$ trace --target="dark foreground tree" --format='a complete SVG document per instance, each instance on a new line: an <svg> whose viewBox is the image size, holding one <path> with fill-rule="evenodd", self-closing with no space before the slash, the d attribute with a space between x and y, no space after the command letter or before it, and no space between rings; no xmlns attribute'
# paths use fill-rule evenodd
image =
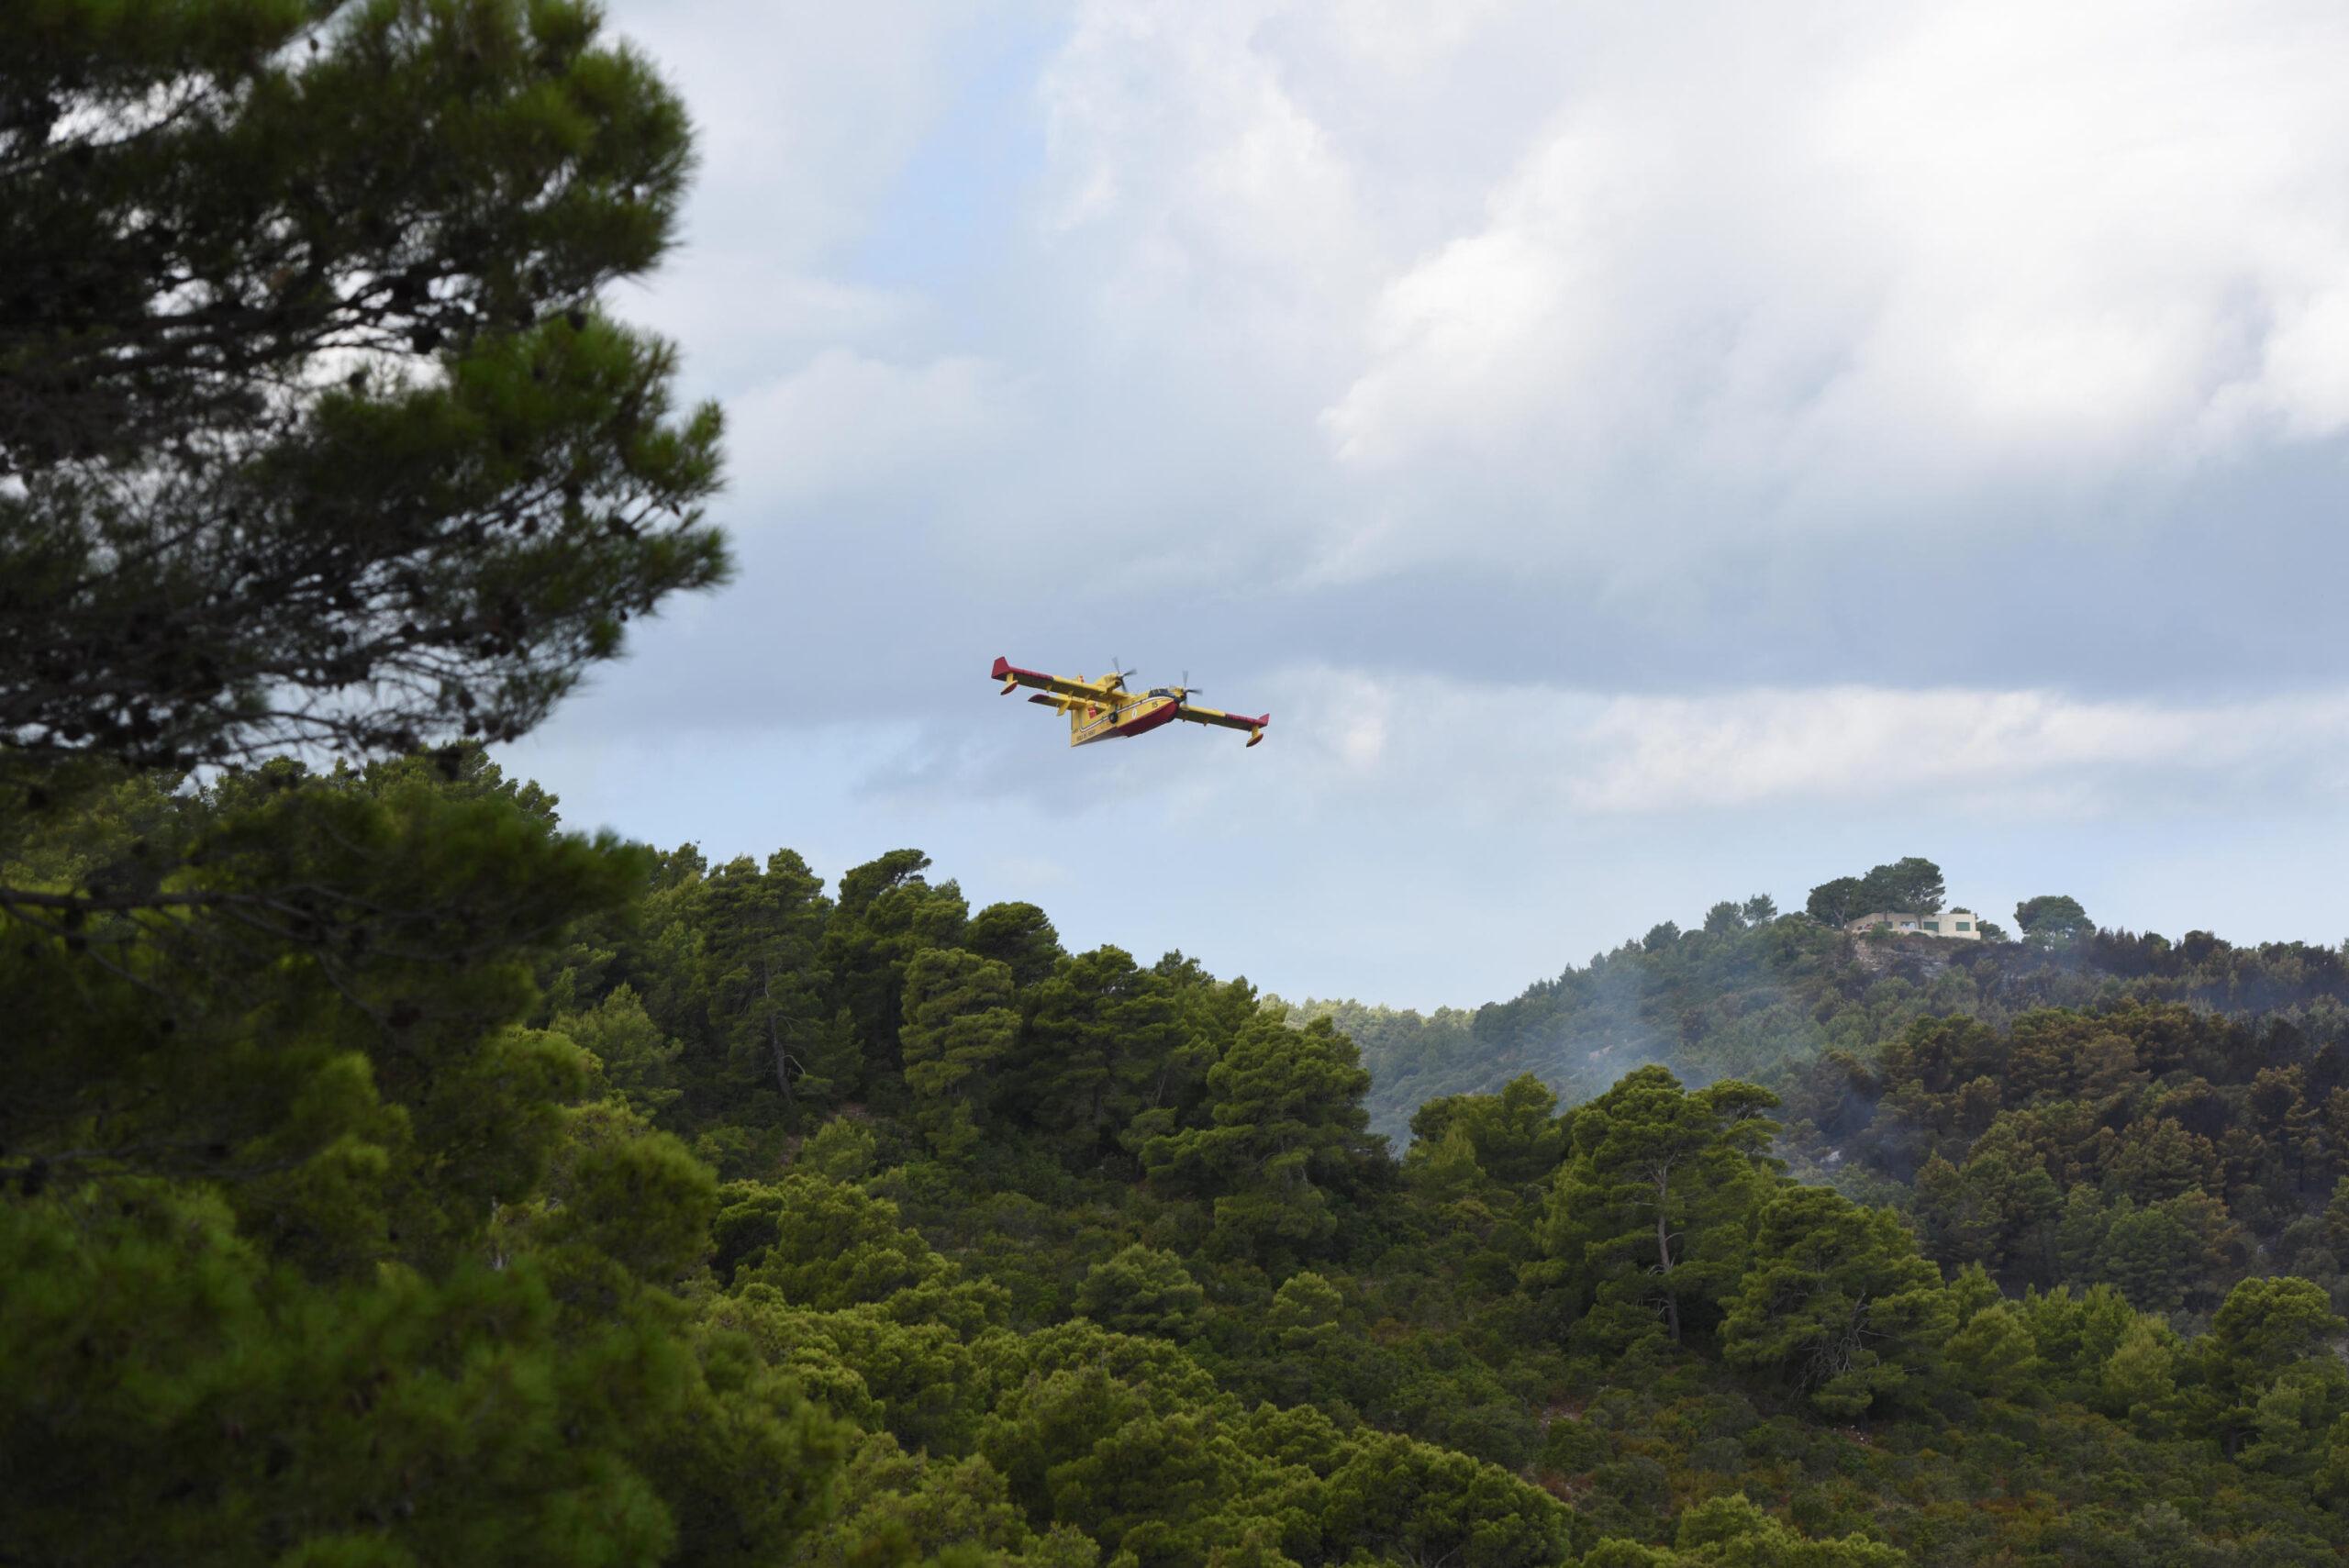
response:
<svg viewBox="0 0 2349 1568"><path fill-rule="evenodd" d="M716 415L670 416L671 351L598 316L596 291L662 253L688 159L683 108L639 61L597 40L595 12L564 0L214 0L205 5L44 0L0 8L0 984L8 1003L8 1092L0 1097L0 1429L9 1454L5 1558L50 1562L779 1561L821 1506L837 1457L830 1428L777 1373L677 1339L672 1285L708 1245L711 1176L604 1088L601 1064L561 1034L528 1029L533 973L568 927L636 897L650 857L559 832L543 793L506 784L475 745L325 773L282 752L377 753L523 731L662 595L717 580L724 555L697 508L717 483Z"/></svg>
<svg viewBox="0 0 2349 1568"><path fill-rule="evenodd" d="M595 11L562 0L225 0L195 6L54 2L0 7L0 820L54 799L78 762L111 761L169 768L241 762L294 746L395 751L461 734L508 739L539 720L589 662L617 651L629 617L723 574L723 549L697 508L717 484L716 409L672 417L670 348L598 315L599 288L653 265L665 248L690 159L685 110L639 58L597 40Z"/></svg>

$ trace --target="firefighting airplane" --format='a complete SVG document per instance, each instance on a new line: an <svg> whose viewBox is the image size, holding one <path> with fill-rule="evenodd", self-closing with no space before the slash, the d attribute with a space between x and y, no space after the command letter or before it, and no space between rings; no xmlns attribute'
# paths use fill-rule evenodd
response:
<svg viewBox="0 0 2349 1568"><path fill-rule="evenodd" d="M1176 719L1249 731L1248 748L1262 740L1270 714L1251 717L1206 707L1188 701L1194 689L1185 685L1153 688L1139 694L1128 693L1124 683L1129 673L1113 666L1113 673L1096 681L1056 676L1017 667L999 656L992 666L991 678L1003 682L1001 692L1008 695L1022 685L1039 689L1029 701L1048 706L1070 717L1072 747L1108 739L1139 736Z"/></svg>

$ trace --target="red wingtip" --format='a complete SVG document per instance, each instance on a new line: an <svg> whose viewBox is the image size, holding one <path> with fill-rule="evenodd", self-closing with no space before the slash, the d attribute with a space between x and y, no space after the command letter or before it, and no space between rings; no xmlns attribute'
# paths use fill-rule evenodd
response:
<svg viewBox="0 0 2349 1568"><path fill-rule="evenodd" d="M1011 670L1007 657L998 656L994 662L991 672L991 678L999 680L1007 677Z"/></svg>

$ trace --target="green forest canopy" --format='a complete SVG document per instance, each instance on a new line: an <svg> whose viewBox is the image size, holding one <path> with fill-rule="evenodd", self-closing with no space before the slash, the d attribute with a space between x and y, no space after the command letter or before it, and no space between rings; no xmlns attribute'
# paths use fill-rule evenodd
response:
<svg viewBox="0 0 2349 1568"><path fill-rule="evenodd" d="M564 837L551 799L467 751L455 774L413 761L317 776L283 765L193 793L135 777L50 827L8 877L73 887L141 841L230 891L286 868L235 846L275 843L360 907L436 905L450 928L323 957L292 934L231 948L151 943L109 916L12 953L9 983L43 1025L6 1115L10 1384L34 1539L67 1560L247 1558L255 1529L286 1550L523 1561L553 1540L620 1562L965 1557L1194 1563L1247 1551L1295 1561L1689 1562L2315 1560L2343 1543L2349 1394L2339 1362L2349 1145L2334 999L2240 1017L2172 999L1916 1012L1917 980L1883 973L1856 1005L1890 1033L1697 1088L1653 1062L1570 1105L1531 1075L1419 1104L1400 1161L1368 1126L1372 1082L1349 1038L1173 955L1147 966L1112 947L1070 954L1034 906L969 906L916 852L891 853L825 888L790 852L726 862ZM1723 970L1824 956L1865 969L1869 941L1772 923L1737 933ZM151 1476L136 1507L90 1518L94 1476ZM163 978L184 962L211 968L201 991Z"/></svg>
<svg viewBox="0 0 2349 1568"><path fill-rule="evenodd" d="M61 0L0 14L0 971L12 1031L0 1112L0 1402L8 1558L48 1563L880 1563L1542 1565L2319 1562L2348 1546L2348 1087L2339 952L2106 933L2055 907L2030 946L1861 940L1747 899L1467 1015L1278 1005L1182 957L1066 951L1040 908L969 904L913 850L821 880L791 851L724 862L564 831L550 794L503 775L478 742L523 732L649 609L724 575L723 546L698 511L718 474L715 413L671 413L672 355L597 304L668 243L690 153L683 106L580 6L474 0L119 7Z"/></svg>

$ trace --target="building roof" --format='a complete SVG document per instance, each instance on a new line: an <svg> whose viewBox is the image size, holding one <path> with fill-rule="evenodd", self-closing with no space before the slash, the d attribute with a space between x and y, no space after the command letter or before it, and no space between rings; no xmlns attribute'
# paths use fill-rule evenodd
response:
<svg viewBox="0 0 2349 1568"><path fill-rule="evenodd" d="M1845 924L1874 923L1889 921L1935 919L1953 917L1978 917L1969 908L1954 907L1939 911L1924 912L1876 911L1856 917Z"/></svg>

